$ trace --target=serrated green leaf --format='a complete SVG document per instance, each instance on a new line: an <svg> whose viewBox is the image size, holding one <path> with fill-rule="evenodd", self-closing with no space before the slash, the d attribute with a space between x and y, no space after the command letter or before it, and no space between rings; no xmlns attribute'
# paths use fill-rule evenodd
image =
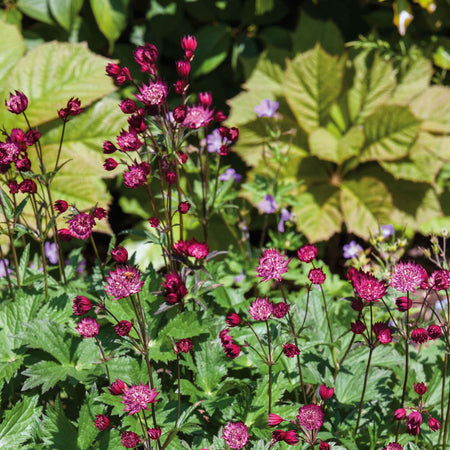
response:
<svg viewBox="0 0 450 450"><path fill-rule="evenodd" d="M374 233L379 228L379 224L389 222L389 217L392 210L392 201L387 187L379 180L373 177L365 177L355 180L348 180L342 183L340 193L341 207L346 225L349 232L365 237L369 237L370 233Z"/></svg>
<svg viewBox="0 0 450 450"><path fill-rule="evenodd" d="M4 418L0 426L0 448L7 449L18 448L32 436L32 428L35 421L39 419L42 411L41 407L37 405L39 397L37 395L32 397L23 397L23 399L17 402L11 410L5 411Z"/></svg>
<svg viewBox="0 0 450 450"><path fill-rule="evenodd" d="M97 387L93 386L89 393L87 393L84 401L80 409L78 421L78 435L77 442L79 450L87 450L92 448L92 444L99 432L98 428L94 426L95 416L104 412L104 407L99 403L94 402L98 396Z"/></svg>
<svg viewBox="0 0 450 450"><path fill-rule="evenodd" d="M317 44L314 49L296 56L294 60L288 61L284 81L284 95L300 126L308 133L317 128L326 125L331 105L337 98L341 90L342 78L342 69L339 60L326 52Z"/></svg>
<svg viewBox="0 0 450 450"><path fill-rule="evenodd" d="M30 243L28 243L25 247L21 256L19 263L18 273L20 282L23 282L27 268L29 263L30 251Z"/></svg>
<svg viewBox="0 0 450 450"><path fill-rule="evenodd" d="M44 393L56 385L58 382L66 380L68 372L68 366L58 364L57 362L51 361L39 361L21 373L27 377L22 388L24 390L32 389L37 386L42 386L42 393Z"/></svg>
<svg viewBox="0 0 450 450"><path fill-rule="evenodd" d="M165 336L170 337L176 340L187 337L191 338L199 335L205 332L205 326L203 322L200 318L200 314L193 311L185 311L180 313L169 322L164 328L162 332Z"/></svg>
<svg viewBox="0 0 450 450"><path fill-rule="evenodd" d="M231 41L231 30L226 24L218 24L216 25L208 25L199 30L196 34L198 45L195 52L195 58L192 63L192 75L194 78L211 72L213 70L223 62L227 56Z"/></svg>
<svg viewBox="0 0 450 450"><path fill-rule="evenodd" d="M98 26L100 30L107 39L110 45L110 51L112 51L114 43L120 36L127 24L127 12L129 0L91 0L90 4Z"/></svg>
<svg viewBox="0 0 450 450"><path fill-rule="evenodd" d="M53 25L55 24L51 16L49 9L47 0L17 0L17 6L20 11L38 21Z"/></svg>
<svg viewBox="0 0 450 450"><path fill-rule="evenodd" d="M15 66L6 79L0 98L1 103L9 96L9 92L16 89L25 93L29 100L27 115L33 127L57 118L57 110L66 106L68 100L72 97L78 97L84 107L111 92L115 89L111 80L104 76L104 69L109 60L90 52L85 44L75 44L51 42L34 48L23 57ZM27 127L24 120L16 115L12 115L5 109L0 109L0 122L7 129L19 126ZM48 77L50 71L52 76Z"/></svg>
<svg viewBox="0 0 450 450"><path fill-rule="evenodd" d="M10 221L14 216L14 210L11 202L8 196L4 190L0 186L0 200L2 204L3 205L1 210L2 214L1 215L8 221Z"/></svg>
<svg viewBox="0 0 450 450"><path fill-rule="evenodd" d="M53 407L48 407L46 411L42 426L43 427L42 436L44 443L50 448L56 450L78 450L77 445L77 431L75 427L67 418L64 413L61 401L58 397Z"/></svg>
<svg viewBox="0 0 450 450"><path fill-rule="evenodd" d="M369 161L373 160L378 161L390 161L402 158L407 155L408 151L416 139L420 124L420 122L411 112L408 107L393 105L383 105L367 118L364 123L364 129L366 136L366 142L361 152L360 157L361 162Z"/></svg>
<svg viewBox="0 0 450 450"><path fill-rule="evenodd" d="M3 86L5 80L10 72L20 59L25 52L25 44L22 35L17 26L8 24L2 21L0 23L0 50L1 48L0 57L0 87Z"/></svg>
<svg viewBox="0 0 450 450"><path fill-rule="evenodd" d="M84 0L48 0L48 2L51 13L56 20L65 30L69 31L72 27L74 20L81 8Z"/></svg>

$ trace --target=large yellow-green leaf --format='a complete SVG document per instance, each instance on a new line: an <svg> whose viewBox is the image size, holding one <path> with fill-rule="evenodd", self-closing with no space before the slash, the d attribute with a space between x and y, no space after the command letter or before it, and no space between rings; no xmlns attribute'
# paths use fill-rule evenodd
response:
<svg viewBox="0 0 450 450"><path fill-rule="evenodd" d="M6 79L0 98L0 103L3 103L5 98L9 97L9 92L15 89L22 91L29 97L29 103L27 114L33 127L49 121L57 117L57 110L66 106L68 100L72 97L80 98L82 105L86 106L101 98L115 89L111 79L105 76L105 67L108 62L106 58L96 55L90 51L85 44L75 44L51 42L34 48L17 63ZM0 122L7 129L24 125L18 116L11 114L6 109L0 109Z"/></svg>
<svg viewBox="0 0 450 450"><path fill-rule="evenodd" d="M297 225L299 230L304 233L310 242L315 242L328 239L335 233L341 231L342 215L340 210L339 193L339 188L329 185L318 185L309 187L307 192L300 194L297 198L297 202L293 209L297 217Z"/></svg>
<svg viewBox="0 0 450 450"><path fill-rule="evenodd" d="M354 83L348 94L348 106L352 120L359 123L376 109L380 105L387 102L392 92L396 85L395 73L391 63L383 60L377 53L370 65L367 53L362 53L353 60L355 70Z"/></svg>
<svg viewBox="0 0 450 450"><path fill-rule="evenodd" d="M340 196L341 206L347 230L352 233L356 234L365 238L369 237L371 232L376 232L380 223L384 223L389 220L389 215L392 210L392 200L389 192L386 186L379 180L373 177L364 177L359 179L347 180L341 184Z"/></svg>
<svg viewBox="0 0 450 450"><path fill-rule="evenodd" d="M416 116L424 121L421 126L422 129L427 131L441 133L450 133L450 87L434 85L430 87L411 103L411 110Z"/></svg>
<svg viewBox="0 0 450 450"><path fill-rule="evenodd" d="M316 45L314 49L298 55L294 60L288 62L284 77L284 93L288 103L295 116L298 123L308 133L317 128L326 125L331 105L337 98L341 90L342 78L342 69L338 59L326 53L320 46Z"/></svg>
<svg viewBox="0 0 450 450"><path fill-rule="evenodd" d="M323 160L334 162L338 164L341 164L348 159L358 154L364 142L364 134L359 127L353 127L343 136L337 136L324 128L319 128L313 131L309 136L309 144L311 154Z"/></svg>
<svg viewBox="0 0 450 450"><path fill-rule="evenodd" d="M0 21L0 89L3 84L8 74L21 58L25 51L25 44L22 36L17 26L11 25ZM1 105L4 105L3 101Z"/></svg>
<svg viewBox="0 0 450 450"><path fill-rule="evenodd" d="M402 158L407 155L409 149L415 141L419 128L420 122L411 112L408 107L396 105L383 105L367 118L364 123L364 129L366 137L366 142L364 147L361 152L360 159L362 162L371 160L380 161L390 161Z"/></svg>

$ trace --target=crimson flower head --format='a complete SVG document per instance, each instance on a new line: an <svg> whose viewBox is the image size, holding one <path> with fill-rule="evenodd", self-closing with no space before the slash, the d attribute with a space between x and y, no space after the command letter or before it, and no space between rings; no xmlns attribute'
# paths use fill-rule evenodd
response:
<svg viewBox="0 0 450 450"><path fill-rule="evenodd" d="M178 353L182 352L183 353L189 353L193 348L193 344L192 340L188 338L178 340L175 344L175 352Z"/></svg>
<svg viewBox="0 0 450 450"><path fill-rule="evenodd" d="M318 430L323 424L323 420L324 414L322 410L319 406L314 404L309 404L311 405L306 405L300 408L298 413L297 418L299 424L303 429L308 431L313 430Z"/></svg>
<svg viewBox="0 0 450 450"><path fill-rule="evenodd" d="M431 325L430 325L427 330L429 338L429 339L434 340L440 338L442 335L442 330L440 326L435 324Z"/></svg>
<svg viewBox="0 0 450 450"><path fill-rule="evenodd" d="M201 92L198 94L200 103L204 106L207 107L211 106L213 101L211 92Z"/></svg>
<svg viewBox="0 0 450 450"><path fill-rule="evenodd" d="M162 432L160 427L158 427L156 428L147 430L148 435L151 440L158 440L160 437Z"/></svg>
<svg viewBox="0 0 450 450"><path fill-rule="evenodd" d="M441 428L440 425L439 421L437 419L430 417L428 423L430 430L434 432L434 431L438 431Z"/></svg>
<svg viewBox="0 0 450 450"><path fill-rule="evenodd" d="M143 284L144 284L144 280L140 280L140 272L136 267L132 267L129 265L119 267L114 271L110 271L109 275L106 279L107 285L105 288L106 293L114 297L113 300L118 300L140 292Z"/></svg>
<svg viewBox="0 0 450 450"><path fill-rule="evenodd" d="M115 248L111 250L111 255L114 260L118 263L125 264L128 260L128 253L125 247L121 246L116 246Z"/></svg>
<svg viewBox="0 0 450 450"><path fill-rule="evenodd" d="M422 282L427 279L427 274L424 268L418 264L411 262L404 263L400 262L394 266L392 271L390 285L394 287L397 290L403 292L415 292L415 289L421 286Z"/></svg>
<svg viewBox="0 0 450 450"><path fill-rule="evenodd" d="M328 387L324 384L322 384L319 388L319 394L322 400L324 400L324 401L329 399L333 396L334 392L334 388L332 387Z"/></svg>
<svg viewBox="0 0 450 450"><path fill-rule="evenodd" d="M100 220L101 220L106 217L107 217L107 212L104 208L98 207L96 207L92 212L92 216L97 219Z"/></svg>
<svg viewBox="0 0 450 450"><path fill-rule="evenodd" d="M160 224L160 220L156 217L150 217L148 220L152 228L157 228Z"/></svg>
<svg viewBox="0 0 450 450"><path fill-rule="evenodd" d="M5 104L7 108L10 112L15 114L19 114L23 113L26 109L28 105L28 100L27 96L23 93L19 91L15 90L15 94L10 93L10 97L9 100L5 100Z"/></svg>
<svg viewBox="0 0 450 450"><path fill-rule="evenodd" d="M178 210L180 214L186 214L189 210L191 206L191 205L189 202L185 201L181 202L180 202L178 206Z"/></svg>
<svg viewBox="0 0 450 450"><path fill-rule="evenodd" d="M299 442L299 438L297 432L294 430L287 430L285 434L283 439L284 441L285 442L290 445L295 445Z"/></svg>
<svg viewBox="0 0 450 450"><path fill-rule="evenodd" d="M420 427L422 423L422 417L421 413L415 410L414 410L407 416L406 421L407 430L408 434L413 435L418 435L420 432Z"/></svg>
<svg viewBox="0 0 450 450"><path fill-rule="evenodd" d="M403 420L406 416L406 410L403 408L398 408L394 413L394 419L397 420Z"/></svg>
<svg viewBox="0 0 450 450"><path fill-rule="evenodd" d="M191 106L188 106L186 116L182 124L184 126L193 129L198 129L209 125L213 119L214 115L214 111L202 105L195 105Z"/></svg>
<svg viewBox="0 0 450 450"><path fill-rule="evenodd" d="M411 336L411 341L416 344L422 344L428 341L429 338L427 330L423 328L417 328L412 331Z"/></svg>
<svg viewBox="0 0 450 450"><path fill-rule="evenodd" d="M300 354L300 350L299 349L295 344L288 343L283 345L283 351L284 355L290 358L292 358Z"/></svg>
<svg viewBox="0 0 450 450"><path fill-rule="evenodd" d="M81 108L81 101L77 98L71 98L68 102L66 107L68 115L72 116L76 116L80 114L83 110L84 112L84 108Z"/></svg>
<svg viewBox="0 0 450 450"><path fill-rule="evenodd" d="M139 435L133 432L129 431L126 431L122 433L121 438L122 445L126 448L134 448L140 443L140 439Z"/></svg>
<svg viewBox="0 0 450 450"><path fill-rule="evenodd" d="M193 59L194 53L197 47L197 41L195 37L190 35L186 35L182 38L181 42L181 46L185 53L185 58L190 61Z"/></svg>
<svg viewBox="0 0 450 450"><path fill-rule="evenodd" d="M131 330L133 325L129 321L125 320L121 320L123 321L119 321L115 326L114 329L117 335L121 337L128 336Z"/></svg>
<svg viewBox="0 0 450 450"><path fill-rule="evenodd" d="M189 77L190 69L191 71L191 66L189 61L177 61L176 64L176 70L179 77L187 79Z"/></svg>
<svg viewBox="0 0 450 450"><path fill-rule="evenodd" d="M274 430L272 433L272 445L277 442L280 442L284 440L286 433L284 430L278 429L280 430Z"/></svg>
<svg viewBox="0 0 450 450"><path fill-rule="evenodd" d="M373 324L373 331L378 341L382 344L387 344L391 342L392 340L392 336L388 326L383 322L378 322Z"/></svg>
<svg viewBox="0 0 450 450"><path fill-rule="evenodd" d="M234 343L232 343L224 346L224 350L226 354L226 356L232 359L234 359L238 357L240 355L241 349L239 345Z"/></svg>
<svg viewBox="0 0 450 450"><path fill-rule="evenodd" d="M138 413L142 410L149 410L148 405L156 402L156 398L158 394L155 388L150 389L148 383L143 386L142 382L138 385L134 385L134 384L125 391L122 396L122 402L125 406L124 411L129 411L129 415L133 414Z"/></svg>
<svg viewBox="0 0 450 450"><path fill-rule="evenodd" d="M280 416L276 414L270 413L268 416L268 425L269 427L273 427L278 425L285 420Z"/></svg>
<svg viewBox="0 0 450 450"><path fill-rule="evenodd" d="M68 222L67 222L69 226L69 230L72 236L77 239L85 240L89 238L91 234L92 229L95 225L95 219L90 215L82 212L72 217Z"/></svg>
<svg viewBox="0 0 450 450"><path fill-rule="evenodd" d="M117 149L113 143L111 141L107 140L105 141L104 142L102 147L103 149L103 153L106 154L111 154L118 150Z"/></svg>
<svg viewBox="0 0 450 450"><path fill-rule="evenodd" d="M235 327L241 324L242 321L239 315L233 312L229 312L231 313L228 313L225 320L228 326L233 327Z"/></svg>
<svg viewBox="0 0 450 450"><path fill-rule="evenodd" d="M351 308L354 310L359 312L363 310L364 306L364 302L360 299L358 298L354 298L351 302Z"/></svg>
<svg viewBox="0 0 450 450"><path fill-rule="evenodd" d="M149 43L145 43L144 45L136 48L134 52L134 57L136 61L139 65L142 72L148 72L153 73L153 67L157 60L159 55L158 48L154 45Z"/></svg>
<svg viewBox="0 0 450 450"><path fill-rule="evenodd" d="M222 433L222 437L225 441L228 446L232 449L242 449L248 444L249 440L249 436L248 429L246 425L239 421L240 422L231 422L225 426Z"/></svg>
<svg viewBox="0 0 450 450"><path fill-rule="evenodd" d="M176 123L182 123L184 120L186 116L187 111L187 107L184 105L179 105L174 108L172 113L173 115L173 119L174 119Z"/></svg>
<svg viewBox="0 0 450 450"><path fill-rule="evenodd" d="M110 424L110 421L106 415L96 415L94 424L100 431L104 431L109 428Z"/></svg>
<svg viewBox="0 0 450 450"><path fill-rule="evenodd" d="M358 318L355 322L351 323L351 331L355 334L363 334L366 329L366 327L364 323L360 320Z"/></svg>
<svg viewBox="0 0 450 450"><path fill-rule="evenodd" d="M280 319L284 318L287 313L289 312L290 306L290 305L284 302L279 302L273 305L273 317Z"/></svg>
<svg viewBox="0 0 450 450"><path fill-rule="evenodd" d="M126 187L135 189L143 185L147 181L147 177L150 172L150 165L145 161L138 164L134 164L128 167L128 170L123 173L124 183Z"/></svg>
<svg viewBox="0 0 450 450"><path fill-rule="evenodd" d="M139 94L135 94L136 98L147 106L158 106L163 104L168 94L168 89L166 83L160 80L154 82L150 81L148 86L144 83L138 87L139 91Z"/></svg>
<svg viewBox="0 0 450 450"><path fill-rule="evenodd" d="M177 173L172 170L168 170L170 171L165 172L164 177L166 182L170 185L172 185L176 183L177 179Z"/></svg>
<svg viewBox="0 0 450 450"><path fill-rule="evenodd" d="M271 316L273 312L273 303L269 301L265 296L261 298L256 298L249 307L249 312L252 318L257 321L264 321L268 320Z"/></svg>
<svg viewBox="0 0 450 450"><path fill-rule="evenodd" d="M77 324L76 331L84 338L91 338L97 336L99 332L100 326L95 319L94 319L90 317L85 317L81 319L81 321Z"/></svg>
<svg viewBox="0 0 450 450"><path fill-rule="evenodd" d="M71 241L73 236L69 230L70 229L65 228L63 229L58 229L57 233L60 240L66 242Z"/></svg>
<svg viewBox="0 0 450 450"><path fill-rule="evenodd" d="M130 128L129 131L122 130L117 138L117 143L120 148L122 152L135 151L139 149L143 144L143 143L139 138L136 131L132 128Z"/></svg>
<svg viewBox="0 0 450 450"><path fill-rule="evenodd" d="M16 180L12 180L8 182L8 187L11 194L17 194L19 191L19 185Z"/></svg>
<svg viewBox="0 0 450 450"><path fill-rule="evenodd" d="M180 302L188 293L186 286L180 274L176 272L172 272L164 275L164 280L161 284L164 289L164 297L166 301L170 304L174 304Z"/></svg>
<svg viewBox="0 0 450 450"><path fill-rule="evenodd" d="M60 214L64 213L68 209L68 205L67 201L63 200L56 200L54 204L54 209Z"/></svg>
<svg viewBox="0 0 450 450"><path fill-rule="evenodd" d="M35 144L40 139L41 135L41 133L37 130L29 130L25 133L24 138L24 140L26 144L26 145L31 146Z"/></svg>
<svg viewBox="0 0 450 450"><path fill-rule="evenodd" d="M450 283L450 272L444 269L440 269L433 272L430 276L428 280L428 286L436 291L445 290L449 289Z"/></svg>
<svg viewBox="0 0 450 450"><path fill-rule="evenodd" d="M326 276L322 269L323 268L314 268L312 269L311 269L308 275L309 280L312 284L319 285L323 284L326 278Z"/></svg>
<svg viewBox="0 0 450 450"><path fill-rule="evenodd" d="M319 446L319 450L327 450L331 449L331 447L328 443L324 442L321 442Z"/></svg>
<svg viewBox="0 0 450 450"><path fill-rule="evenodd" d="M397 297L395 301L397 308L398 311L403 312L407 311L408 310L412 307L412 300L407 297L403 296L399 296L401 297Z"/></svg>
<svg viewBox="0 0 450 450"><path fill-rule="evenodd" d="M358 294L360 298L369 302L376 302L384 296L386 292L386 286L384 282L379 280L374 276L372 274L361 271L357 271L352 274L351 282L355 290Z"/></svg>
<svg viewBox="0 0 450 450"><path fill-rule="evenodd" d="M30 179L25 179L19 184L19 188L20 192L33 194L37 192L37 186L34 180Z"/></svg>
<svg viewBox="0 0 450 450"><path fill-rule="evenodd" d="M317 247L315 245L307 244L298 249L297 253L299 260L306 263L310 263L317 257L318 253Z"/></svg>
<svg viewBox="0 0 450 450"><path fill-rule="evenodd" d="M119 105L119 107L124 114L132 114L136 112L137 108L137 106L135 102L131 99L124 99Z"/></svg>
<svg viewBox="0 0 450 450"><path fill-rule="evenodd" d="M107 158L104 162L103 166L106 171L110 171L114 170L117 166L118 165L117 161L112 158Z"/></svg>
<svg viewBox="0 0 450 450"><path fill-rule="evenodd" d="M416 393L420 396L422 396L426 393L427 389L426 385L422 382L420 382L414 384L414 389Z"/></svg>
<svg viewBox="0 0 450 450"><path fill-rule="evenodd" d="M194 238L186 242L188 246L187 248L187 252L189 256L193 257L198 260L201 260L206 258L209 252L209 247L207 243L205 242L199 242Z"/></svg>
<svg viewBox="0 0 450 450"><path fill-rule="evenodd" d="M76 296L73 302L73 306L74 314L80 316L78 315L83 315L90 311L91 307L91 303L89 299L87 297L83 296L79 295L81 296Z"/></svg>
<svg viewBox="0 0 450 450"><path fill-rule="evenodd" d="M128 388L128 387L125 382L124 382L120 379L116 379L116 381L112 383L110 387L108 388L109 392L113 395L122 395Z"/></svg>
<svg viewBox="0 0 450 450"><path fill-rule="evenodd" d="M395 442L393 442L388 444L381 450L403 450L403 447L399 444Z"/></svg>
<svg viewBox="0 0 450 450"><path fill-rule="evenodd" d="M259 259L259 264L256 269L257 275L255 276L263 278L261 281L269 281L275 279L281 282L282 280L282 275L288 271L288 265L291 260L291 258L286 259L286 255L283 253L282 255L277 249L266 249L263 255Z"/></svg>
<svg viewBox="0 0 450 450"><path fill-rule="evenodd" d="M129 69L126 67L121 68L119 65L115 64L108 64L106 67L106 71L107 75L114 79L114 80L118 85L122 85L127 81L132 81L132 78Z"/></svg>

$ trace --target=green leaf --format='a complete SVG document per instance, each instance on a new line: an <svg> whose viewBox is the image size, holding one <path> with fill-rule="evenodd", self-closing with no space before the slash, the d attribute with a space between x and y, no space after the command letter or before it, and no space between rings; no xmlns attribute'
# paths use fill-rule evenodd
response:
<svg viewBox="0 0 450 450"><path fill-rule="evenodd" d="M430 87L425 91L411 103L411 110L416 116L424 121L421 125L421 129L431 132L440 133L450 133L450 87L434 85Z"/></svg>
<svg viewBox="0 0 450 450"><path fill-rule="evenodd" d="M183 338L189 337L189 338L197 336L205 332L205 326L200 318L199 313L192 311L185 311L178 314L164 327L164 329L159 333L172 338L176 340Z"/></svg>
<svg viewBox="0 0 450 450"><path fill-rule="evenodd" d="M6 79L3 91L0 95L1 103L9 96L9 92L15 89L22 91L28 96L29 102L27 114L33 128L57 117L57 110L65 106L71 97L79 97L84 107L111 92L115 89L111 80L104 76L104 69L108 60L89 51L85 44L75 44L51 42L34 48L19 61ZM6 109L1 109L0 114L0 122L7 129L21 125L25 126L25 122L16 115L12 116ZM71 129L71 123L67 128Z"/></svg>
<svg viewBox="0 0 450 450"><path fill-rule="evenodd" d="M20 281L23 282L28 265L29 261L30 253L30 243L27 243L27 244L21 256L19 264L18 273Z"/></svg>
<svg viewBox="0 0 450 450"><path fill-rule="evenodd" d="M378 229L380 223L384 223L389 221L389 215L392 210L392 201L387 187L380 181L373 177L365 177L356 179L344 181L341 185L340 198L342 211L348 232L353 233L366 238Z"/></svg>
<svg viewBox="0 0 450 450"><path fill-rule="evenodd" d="M84 0L48 0L51 13L57 21L65 30L69 31L72 27L74 21L82 6Z"/></svg>
<svg viewBox="0 0 450 450"><path fill-rule="evenodd" d="M75 427L67 418L64 413L62 404L60 399L57 397L53 408L48 406L43 422L42 438L47 447L56 450L77 450L77 431Z"/></svg>
<svg viewBox="0 0 450 450"><path fill-rule="evenodd" d="M38 420L43 409L37 405L39 397L37 396L32 397L23 397L23 399L17 402L13 408L4 412L4 417L2 422L0 425L0 448L5 449L19 448L23 444L31 437L33 433L32 431L34 423Z"/></svg>
<svg viewBox="0 0 450 450"><path fill-rule="evenodd" d="M361 162L373 160L378 161L390 161L402 158L407 154L409 149L413 144L416 138L419 128L420 122L411 112L408 107L393 105L383 105L367 118L364 123L364 129L366 136L366 142L364 147L361 152L360 159Z"/></svg>
<svg viewBox="0 0 450 450"><path fill-rule="evenodd" d="M441 38L437 47L433 54L433 60L434 64L441 68L445 70L450 70L450 39Z"/></svg>
<svg viewBox="0 0 450 450"><path fill-rule="evenodd" d="M127 12L129 0L91 0L90 4L99 28L108 41L110 46L110 53L112 50L115 42L120 36L127 24Z"/></svg>
<svg viewBox="0 0 450 450"><path fill-rule="evenodd" d="M2 212L2 216L8 221L10 221L14 216L14 210L11 202L6 192L0 186L0 201L1 201L3 205ZM5 214L3 216L3 209L4 207L4 212Z"/></svg>
<svg viewBox="0 0 450 450"><path fill-rule="evenodd" d="M337 58L331 56L322 49L318 44L314 49L299 55L293 61L288 61L284 81L284 95L300 126L308 133L319 127L326 125L329 115L329 111L332 104L337 98L341 90L342 78L341 64Z"/></svg>
<svg viewBox="0 0 450 450"><path fill-rule="evenodd" d="M55 23L50 13L47 0L17 0L17 6L20 11L38 21L46 23L52 25L56 24Z"/></svg>
<svg viewBox="0 0 450 450"><path fill-rule="evenodd" d="M211 72L224 61L228 53L231 41L231 29L224 24L219 24L215 25L208 25L199 30L196 34L198 45L195 54L195 58L192 63L192 76L195 78Z"/></svg>
<svg viewBox="0 0 450 450"><path fill-rule="evenodd" d="M103 413L104 409L100 403L96 403L95 401L98 396L97 387L94 385L88 394L87 393L83 404L80 409L78 421L78 435L77 442L79 450L87 450L92 447L92 443L100 431L94 426L95 415Z"/></svg>
<svg viewBox="0 0 450 450"><path fill-rule="evenodd" d="M298 53L302 53L313 48L318 42L326 52L333 55L340 54L344 51L344 42L340 30L333 22L329 20L325 22L313 18L303 11L302 12L296 28L292 33L293 49L294 54Z"/></svg>
<svg viewBox="0 0 450 450"><path fill-rule="evenodd" d="M28 377L25 381L22 388L24 390L32 389L37 386L42 386L42 393L44 393L56 385L58 382L66 380L68 372L68 366L61 365L53 361L39 361L21 373Z"/></svg>
<svg viewBox="0 0 450 450"><path fill-rule="evenodd" d="M0 87L2 86L9 73L19 61L25 52L25 42L17 26L11 25L4 22L0 21L0 50L1 48L0 57Z"/></svg>

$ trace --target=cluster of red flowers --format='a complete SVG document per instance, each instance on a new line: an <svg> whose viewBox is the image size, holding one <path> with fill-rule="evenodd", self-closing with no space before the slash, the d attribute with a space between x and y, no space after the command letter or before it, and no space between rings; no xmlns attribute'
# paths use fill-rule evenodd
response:
<svg viewBox="0 0 450 450"><path fill-rule="evenodd" d="M227 356L228 357L233 359L238 357L240 355L241 349L239 345L234 342L232 337L229 333L229 329L225 328L219 333L219 337L221 341L222 346Z"/></svg>
<svg viewBox="0 0 450 450"><path fill-rule="evenodd" d="M161 284L164 289L164 297L168 304L175 304L181 302L184 297L189 293L184 282L180 275L176 272L172 272L165 275L164 280Z"/></svg>
<svg viewBox="0 0 450 450"><path fill-rule="evenodd" d="M206 258L209 252L209 245L205 242L199 242L194 238L188 240L179 240L173 245L173 249L176 254L181 255L192 257L198 260L201 260Z"/></svg>

